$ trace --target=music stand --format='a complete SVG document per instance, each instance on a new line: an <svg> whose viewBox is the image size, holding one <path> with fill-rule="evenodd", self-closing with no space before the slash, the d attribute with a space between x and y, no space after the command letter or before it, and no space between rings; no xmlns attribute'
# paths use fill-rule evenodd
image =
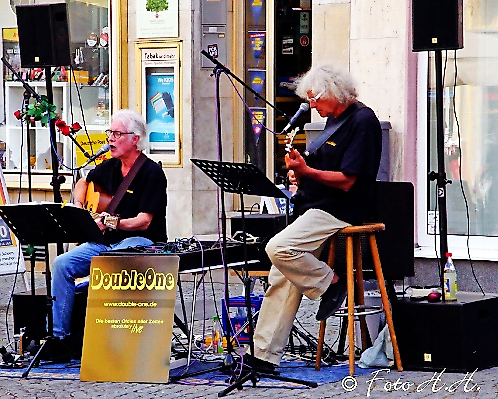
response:
<svg viewBox="0 0 498 399"><path fill-rule="evenodd" d="M243 236L243 242L244 264L242 275L244 290L245 303L247 311L247 315L250 355L254 355L253 321L251 308L250 291L251 281L249 275L249 269L247 261L247 246L245 228L244 205L244 194L263 196L278 198L287 198L286 194L272 183L255 165L248 163L234 163L217 161L194 159L190 159L194 164L212 180L225 192L239 194L241 205L241 221ZM253 368L246 374L242 376L235 381L227 388L218 394L219 397L224 396L236 388L241 390L246 381L252 381L254 388L261 377L273 379L286 382L290 382L317 388L317 383L285 377L270 373L259 371ZM230 323L227 324L227 343L231 339L230 334L231 330ZM226 283L225 289L226 303L230 302L227 294L228 288ZM226 268L226 259L223 259L224 267Z"/></svg>
<svg viewBox="0 0 498 399"><path fill-rule="evenodd" d="M25 204L13 204L0 206L0 216L23 244L31 246L45 246L46 283L47 297L47 337L35 355L27 369L23 372L22 377L27 377L31 369L37 362L47 343L53 339L53 326L52 303L54 299L51 295L51 277L48 259L48 243L55 243L94 242L106 244L106 240L88 211L71 205L66 206L60 203L46 203L40 204L29 203ZM34 264L30 272L34 274ZM36 229L34 225L36 220Z"/></svg>

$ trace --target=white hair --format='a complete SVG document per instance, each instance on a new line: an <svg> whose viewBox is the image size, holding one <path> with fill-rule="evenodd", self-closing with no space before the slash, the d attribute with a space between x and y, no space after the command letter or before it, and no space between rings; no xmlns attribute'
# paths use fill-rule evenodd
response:
<svg viewBox="0 0 498 399"><path fill-rule="evenodd" d="M358 95L350 74L330 64L322 64L312 68L306 73L298 79L296 93L300 98L307 99L310 91L315 95L321 94L323 98L335 97L339 102L344 104L356 100Z"/></svg>
<svg viewBox="0 0 498 399"><path fill-rule="evenodd" d="M135 111L128 109L123 109L115 112L112 116L112 121L117 121L121 122L124 126L127 132L133 132L136 136L140 136L137 145L138 150L142 151L147 148L146 125L145 119L140 114Z"/></svg>

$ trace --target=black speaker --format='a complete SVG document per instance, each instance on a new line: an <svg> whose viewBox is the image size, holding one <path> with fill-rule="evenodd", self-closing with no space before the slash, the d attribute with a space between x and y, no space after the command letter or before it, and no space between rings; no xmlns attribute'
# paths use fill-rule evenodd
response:
<svg viewBox="0 0 498 399"><path fill-rule="evenodd" d="M21 62L21 66L25 68L32 68L56 66L66 66L71 64L70 58L69 35L67 12L66 3L56 3L54 4L20 5L16 7Z"/></svg>
<svg viewBox="0 0 498 399"><path fill-rule="evenodd" d="M413 51L448 50L463 48L463 0L412 0L412 27Z"/></svg>
<svg viewBox="0 0 498 399"><path fill-rule="evenodd" d="M411 182L393 182L377 181L373 200L371 206L369 221L385 223L385 230L375 234L384 277L391 280L399 280L409 276L414 276L414 188ZM360 238L362 253L362 265L365 279L374 279L375 275L373 271L373 261L367 237L363 234ZM346 271L346 261L345 250L346 244L344 234L338 234L334 269L341 273ZM324 248L321 259L325 261L329 248Z"/></svg>
<svg viewBox="0 0 498 399"><path fill-rule="evenodd" d="M47 335L46 322L47 324L47 298L45 289L37 289L34 296L31 292L26 292L18 293L13 295L13 307L14 333L19 334L22 327L25 331L26 337L28 340L39 340L44 339ZM80 336L82 341L85 321L87 298L87 290L82 290L75 293L71 319L71 335L79 340Z"/></svg>
<svg viewBox="0 0 498 399"><path fill-rule="evenodd" d="M426 301L413 301L408 298L403 298L392 302L393 321L403 366L406 370L422 370L466 372L498 366L498 341L496 337L498 333L498 297L491 295L484 296L479 293L467 293L459 292L457 301L430 303Z"/></svg>

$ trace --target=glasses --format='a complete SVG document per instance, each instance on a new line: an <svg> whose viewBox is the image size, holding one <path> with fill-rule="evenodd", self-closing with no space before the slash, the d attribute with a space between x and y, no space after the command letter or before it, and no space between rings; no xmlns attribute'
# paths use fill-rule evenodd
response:
<svg viewBox="0 0 498 399"><path fill-rule="evenodd" d="M316 102L322 97L325 92L323 90L322 92L315 96L311 97L308 98L308 102Z"/></svg>
<svg viewBox="0 0 498 399"><path fill-rule="evenodd" d="M114 137L114 138L119 139L122 135L133 134L135 133L133 132L123 132L116 130L107 129L105 132L105 133L109 138L112 134Z"/></svg>

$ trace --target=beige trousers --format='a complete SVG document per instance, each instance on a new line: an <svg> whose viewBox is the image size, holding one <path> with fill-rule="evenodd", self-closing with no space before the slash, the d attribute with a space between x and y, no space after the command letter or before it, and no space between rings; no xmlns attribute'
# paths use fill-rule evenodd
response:
<svg viewBox="0 0 498 399"><path fill-rule="evenodd" d="M338 219L324 211L313 209L306 212L269 241L266 247L266 251L273 265L269 274L269 287L265 294L260 311L254 335L254 357L279 365L303 294L313 300L318 298L330 285L334 274L333 270L325 263L318 259L325 242L329 237L349 224Z"/></svg>

